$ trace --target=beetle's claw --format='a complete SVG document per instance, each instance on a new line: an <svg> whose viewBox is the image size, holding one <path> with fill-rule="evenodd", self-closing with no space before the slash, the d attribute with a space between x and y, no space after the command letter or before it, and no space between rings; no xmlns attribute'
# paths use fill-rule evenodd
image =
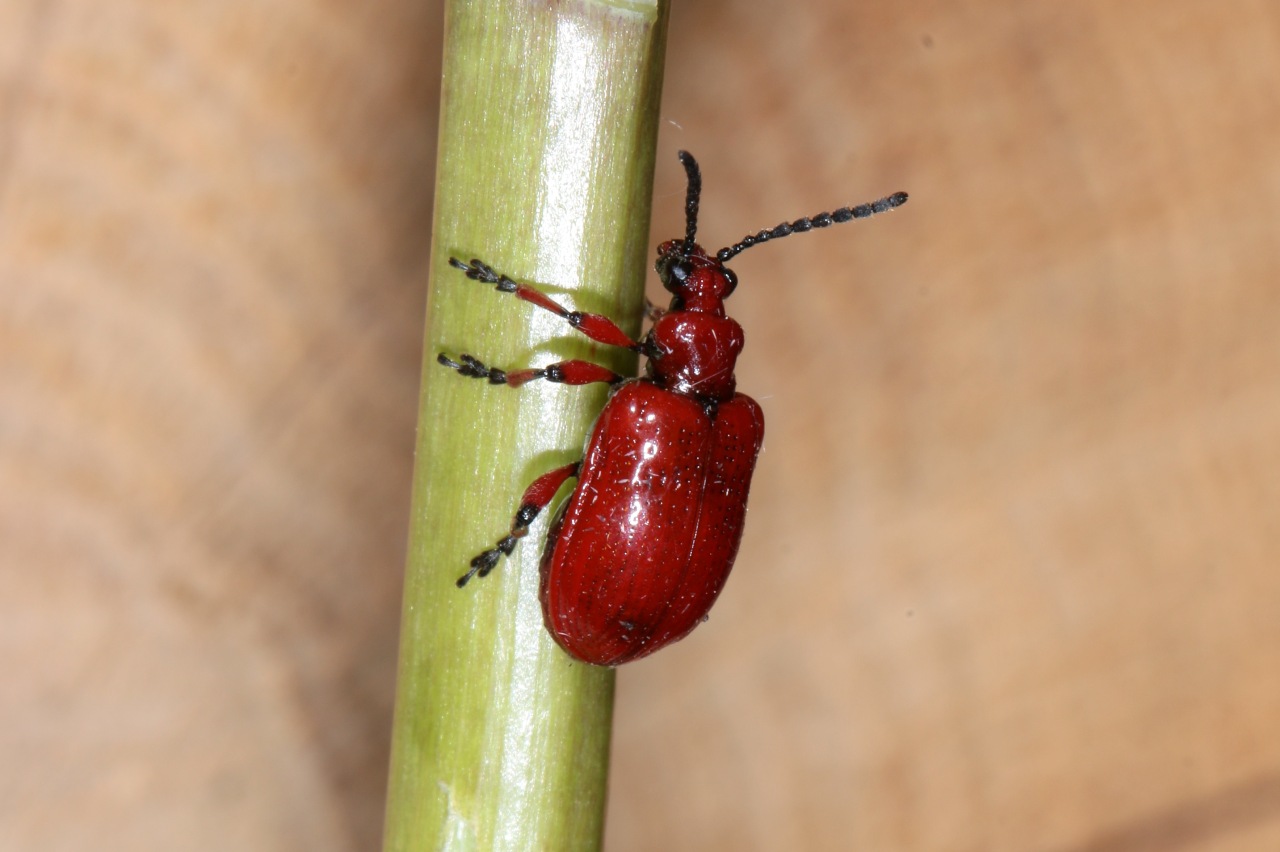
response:
<svg viewBox="0 0 1280 852"><path fill-rule="evenodd" d="M463 588L474 576L485 577L496 567L502 556L510 556L521 538L527 530L519 529L501 539L494 547L479 554L470 561L470 570L463 576L456 581L457 588Z"/></svg>
<svg viewBox="0 0 1280 852"><path fill-rule="evenodd" d="M470 570L463 576L456 581L457 588L461 588L475 576L483 577L490 573L500 559L501 553L496 549L492 549L482 552L470 561Z"/></svg>

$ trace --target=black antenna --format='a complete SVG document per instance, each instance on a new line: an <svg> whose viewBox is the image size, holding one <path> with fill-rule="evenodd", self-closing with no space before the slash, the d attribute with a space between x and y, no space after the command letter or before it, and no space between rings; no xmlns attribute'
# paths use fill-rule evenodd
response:
<svg viewBox="0 0 1280 852"><path fill-rule="evenodd" d="M701 178L699 166L695 158L689 152L681 150L677 153L687 175L688 183L685 208L686 212L686 235L682 247L681 252L686 258L690 256L693 249L696 231L701 189Z"/></svg>
<svg viewBox="0 0 1280 852"><path fill-rule="evenodd" d="M716 253L717 260L722 264L748 248L760 243L817 228L824 228L836 223L841 223L888 211L905 203L908 198L907 192L899 192L871 203L842 208L830 213L823 213L789 223L785 222L769 230L761 231L754 235L748 235L741 241L730 247L721 249Z"/></svg>

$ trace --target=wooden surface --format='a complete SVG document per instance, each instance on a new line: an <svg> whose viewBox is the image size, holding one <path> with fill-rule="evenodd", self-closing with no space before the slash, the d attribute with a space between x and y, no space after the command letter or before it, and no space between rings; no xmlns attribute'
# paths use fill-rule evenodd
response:
<svg viewBox="0 0 1280 852"><path fill-rule="evenodd" d="M730 306L749 337L738 380L764 406L769 426L739 564L710 622L686 642L620 673L608 837L611 850L1271 850L1280 842L1280 485L1280 12L1263 2L817 2L794 6L718 0L677 3L672 23L653 239L680 233L681 146L704 163L704 240L718 245L779 221L906 188L911 204L888 216L751 250L733 263L743 282ZM5 664L0 743L0 847L7 849L355 850L377 848L380 829L428 248L441 21L434 4L301 1L156 3L10 0L0 6L0 651Z"/></svg>

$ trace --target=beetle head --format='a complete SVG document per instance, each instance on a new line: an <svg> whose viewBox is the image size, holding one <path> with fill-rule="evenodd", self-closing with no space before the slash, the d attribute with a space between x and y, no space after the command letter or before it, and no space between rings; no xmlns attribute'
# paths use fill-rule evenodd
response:
<svg viewBox="0 0 1280 852"><path fill-rule="evenodd" d="M717 303L731 295L737 285L737 276L695 242L686 252L686 242L679 240L670 240L658 246L658 257L655 268L665 289L674 294L681 307L691 309L712 308L711 302Z"/></svg>

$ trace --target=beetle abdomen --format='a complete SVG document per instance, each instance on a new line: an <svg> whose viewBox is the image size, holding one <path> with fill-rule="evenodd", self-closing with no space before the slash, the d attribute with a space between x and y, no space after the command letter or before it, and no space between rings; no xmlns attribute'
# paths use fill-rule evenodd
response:
<svg viewBox="0 0 1280 852"><path fill-rule="evenodd" d="M763 436L763 414L755 401L740 393L717 406L711 417L697 400L662 390L644 379L623 384L608 402L589 439L579 481L549 537L542 567L542 601L547 627L570 654L588 663L614 666L648 654L687 635L709 611L730 573L741 539L748 489Z"/></svg>

